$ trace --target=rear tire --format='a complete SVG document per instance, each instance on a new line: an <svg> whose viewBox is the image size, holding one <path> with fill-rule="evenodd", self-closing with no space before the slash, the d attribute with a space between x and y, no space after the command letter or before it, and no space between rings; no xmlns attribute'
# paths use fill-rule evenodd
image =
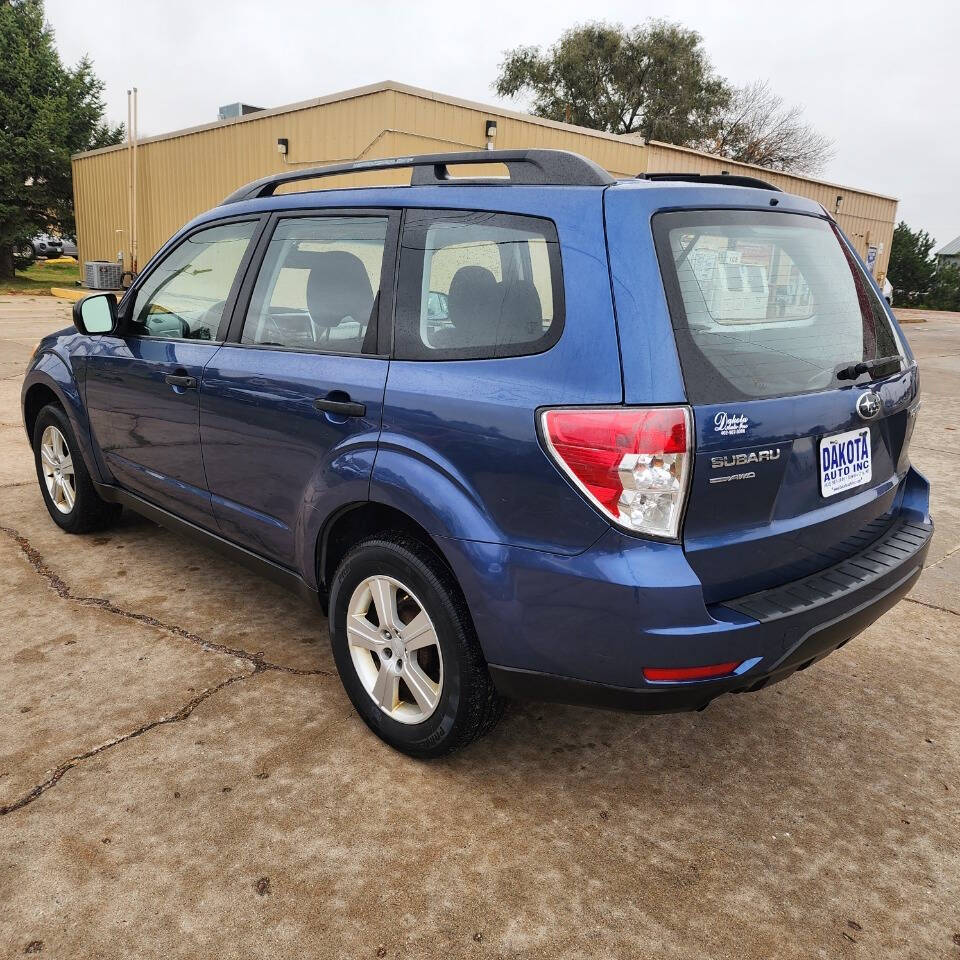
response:
<svg viewBox="0 0 960 960"><path fill-rule="evenodd" d="M492 682L458 584L441 560L418 540L401 533L385 533L360 541L342 560L331 583L329 621L332 650L344 688L363 720L380 738L399 751L418 758L435 758L464 747L493 728L502 715L504 705Z"/></svg>
<svg viewBox="0 0 960 960"><path fill-rule="evenodd" d="M103 501L96 492L76 440L68 417L59 405L50 404L42 408L36 419L33 432L33 445L36 469L41 492L50 515L56 524L69 533L83 533L104 529L117 520L122 512L122 506Z"/></svg>

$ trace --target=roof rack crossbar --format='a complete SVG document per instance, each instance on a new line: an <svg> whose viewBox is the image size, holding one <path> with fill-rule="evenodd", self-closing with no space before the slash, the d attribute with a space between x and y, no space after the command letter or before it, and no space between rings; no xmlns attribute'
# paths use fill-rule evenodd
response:
<svg viewBox="0 0 960 960"><path fill-rule="evenodd" d="M272 195L283 184L344 174L382 170L412 168L411 186L505 182L500 178L462 178L450 176L449 165L502 164L508 168L510 184L525 185L553 185L606 186L615 182L609 173L589 159L571 152L558 150L528 149L461 152L358 161L282 172L249 183L230 194L222 203L228 204Z"/></svg>
<svg viewBox="0 0 960 960"><path fill-rule="evenodd" d="M639 173L636 178L654 181L694 182L708 184L719 184L766 189L777 192L783 192L780 188L762 179L749 176L733 175L727 173L715 174L683 173Z"/></svg>

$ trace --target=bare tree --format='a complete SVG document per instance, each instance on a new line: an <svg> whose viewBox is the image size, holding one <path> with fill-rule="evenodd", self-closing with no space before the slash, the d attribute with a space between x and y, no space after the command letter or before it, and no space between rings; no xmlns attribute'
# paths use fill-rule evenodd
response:
<svg viewBox="0 0 960 960"><path fill-rule="evenodd" d="M757 81L735 90L729 105L720 115L715 132L699 144L703 150L733 159L778 170L814 174L820 171L833 154L833 142L803 120L803 107L786 105L783 98L773 93L767 81Z"/></svg>

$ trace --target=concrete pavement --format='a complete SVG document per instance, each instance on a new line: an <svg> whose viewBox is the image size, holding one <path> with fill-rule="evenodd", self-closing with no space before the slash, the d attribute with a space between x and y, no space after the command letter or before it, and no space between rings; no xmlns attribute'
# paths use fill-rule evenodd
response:
<svg viewBox="0 0 960 960"><path fill-rule="evenodd" d="M960 697L957 692L960 598L960 320L939 319L905 328L921 363L925 402L912 446L914 462L932 479L937 530L927 570L912 595L859 638L808 671L754 695L722 698L701 714L648 717L530 703L513 705L494 734L446 762L418 763L387 749L358 720L336 677L323 616L288 593L132 514L105 534L71 538L46 516L17 407L22 372L36 339L68 321L68 307L49 298L0 297L0 955L57 957L560 957L687 958L960 957Z"/></svg>

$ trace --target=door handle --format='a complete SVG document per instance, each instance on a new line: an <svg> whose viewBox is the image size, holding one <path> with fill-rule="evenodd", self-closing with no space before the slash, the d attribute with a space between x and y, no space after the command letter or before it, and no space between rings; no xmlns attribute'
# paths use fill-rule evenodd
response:
<svg viewBox="0 0 960 960"><path fill-rule="evenodd" d="M187 375L173 374L167 374L164 379L167 384L172 386L179 387L186 389L195 389L197 385L197 381L195 377Z"/></svg>
<svg viewBox="0 0 960 960"><path fill-rule="evenodd" d="M366 416L366 404L355 402L349 400L339 400L324 398L318 398L314 400L314 407L319 411L333 414L344 417L357 418Z"/></svg>

